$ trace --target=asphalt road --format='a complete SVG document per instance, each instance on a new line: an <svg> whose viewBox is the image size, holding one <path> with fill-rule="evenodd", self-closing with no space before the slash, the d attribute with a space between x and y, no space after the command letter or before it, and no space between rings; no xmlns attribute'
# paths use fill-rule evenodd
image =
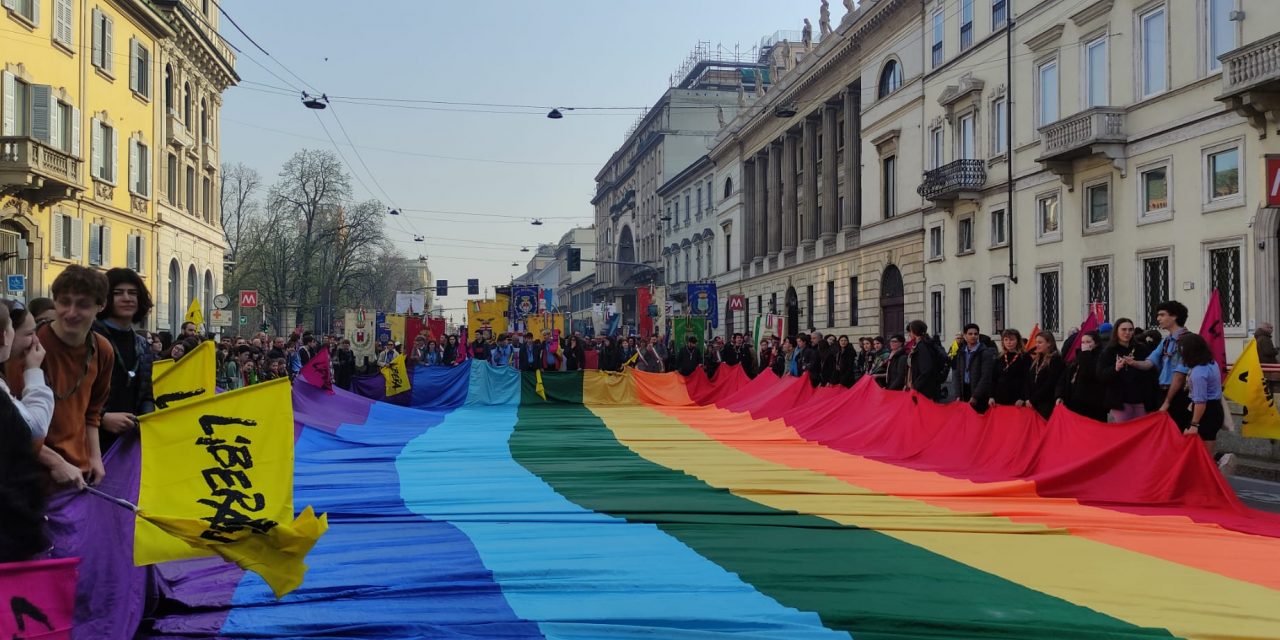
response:
<svg viewBox="0 0 1280 640"><path fill-rule="evenodd" d="M1274 513L1280 513L1280 483L1269 482L1260 480L1232 476L1228 480L1242 501L1254 508Z"/></svg>

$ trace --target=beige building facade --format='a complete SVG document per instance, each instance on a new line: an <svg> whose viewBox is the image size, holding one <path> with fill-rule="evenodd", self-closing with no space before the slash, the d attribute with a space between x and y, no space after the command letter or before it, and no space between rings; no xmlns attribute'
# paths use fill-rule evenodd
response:
<svg viewBox="0 0 1280 640"><path fill-rule="evenodd" d="M1213 290L1221 297L1230 358L1257 321L1276 319L1277 217L1265 206L1264 155L1278 151L1273 112L1262 99L1269 79L1255 72L1259 56L1280 62L1275 21L1263 19L1271 5L1264 0L1046 0L940 0L927 2L921 19L926 67L921 155L927 168L917 190L925 199L926 321L947 336L973 321L989 333L1009 326L1026 332L1036 325L1060 334L1081 323L1091 303L1101 303L1108 318L1130 317L1140 326L1154 326L1155 306L1166 298L1178 299L1190 308L1190 326L1197 330Z"/></svg>
<svg viewBox="0 0 1280 640"><path fill-rule="evenodd" d="M924 70L920 48L920 3L906 0L881 0L862 4L821 37L821 43L806 53L764 95L722 130L710 155L717 168L717 185L732 180L720 225L730 227L738 277L719 278L720 309L726 309L729 295L746 297L746 316L722 327L744 332L762 312L783 314L786 334L812 329L855 336L902 332L906 320L923 315L924 288L921 199L914 194L914 177L921 172L919 149Z"/></svg>

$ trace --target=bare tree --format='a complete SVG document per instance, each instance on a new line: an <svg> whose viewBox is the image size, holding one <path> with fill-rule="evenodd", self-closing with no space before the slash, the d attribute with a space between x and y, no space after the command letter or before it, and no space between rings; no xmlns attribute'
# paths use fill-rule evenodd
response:
<svg viewBox="0 0 1280 640"><path fill-rule="evenodd" d="M256 197L262 185L261 177L257 170L240 163L233 164L223 163L221 174L221 224L228 247L227 258L234 263L238 261L247 228L251 225L252 218L261 214L260 203Z"/></svg>
<svg viewBox="0 0 1280 640"><path fill-rule="evenodd" d="M350 180L336 154L330 151L305 149L295 153L283 166L279 174L279 181L271 188L267 205L282 216L282 221L292 220L296 231L297 241L293 256L295 269L308 276L316 266L316 256L321 243L320 226L323 217L337 211L351 196ZM294 278L293 294L290 298L297 308L295 321L300 324L316 304L318 290L315 280L309 277Z"/></svg>

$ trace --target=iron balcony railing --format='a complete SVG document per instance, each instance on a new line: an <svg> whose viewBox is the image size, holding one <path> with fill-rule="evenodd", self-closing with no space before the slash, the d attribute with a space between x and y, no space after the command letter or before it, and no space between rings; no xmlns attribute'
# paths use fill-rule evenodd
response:
<svg viewBox="0 0 1280 640"><path fill-rule="evenodd" d="M924 173L923 181L916 191L921 196L930 200L943 200L954 199L959 193L980 190L986 182L985 161L978 159L960 159Z"/></svg>

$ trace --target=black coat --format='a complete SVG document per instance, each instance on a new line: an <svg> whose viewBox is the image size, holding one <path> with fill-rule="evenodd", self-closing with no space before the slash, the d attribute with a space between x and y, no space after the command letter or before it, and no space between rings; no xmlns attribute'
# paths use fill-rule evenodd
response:
<svg viewBox="0 0 1280 640"><path fill-rule="evenodd" d="M1024 400L1029 377L1030 356L1022 351L1018 353L1006 353L998 355L994 362L993 391L990 400L1001 405L1014 405L1020 400Z"/></svg>
<svg viewBox="0 0 1280 640"><path fill-rule="evenodd" d="M523 343L519 346L518 353L519 370L523 371L534 371L542 368L544 353L544 347L542 341L535 341L532 343ZM530 354L532 354L532 361L530 361Z"/></svg>
<svg viewBox="0 0 1280 640"><path fill-rule="evenodd" d="M941 389L942 377L935 375L939 368L946 368L949 363L945 361L935 348L936 341L926 336L920 338L912 349L908 357L912 388L925 397L936 400L941 397Z"/></svg>
<svg viewBox="0 0 1280 640"><path fill-rule="evenodd" d="M1029 371L1024 397L1031 406L1047 420L1050 416L1056 403L1058 383L1065 370L1065 363L1060 355L1054 354L1045 365L1038 370L1032 365Z"/></svg>
<svg viewBox="0 0 1280 640"><path fill-rule="evenodd" d="M584 355L584 351L581 345L569 347L564 349L565 365L566 371L573 371L581 369L585 359Z"/></svg>
<svg viewBox="0 0 1280 640"><path fill-rule="evenodd" d="M723 360L721 355L723 350L718 351L713 348L709 348L704 352L703 362L703 366L706 373L709 378L714 376Z"/></svg>
<svg viewBox="0 0 1280 640"><path fill-rule="evenodd" d="M1106 404L1106 390L1104 384L1098 376L1100 355L1098 350L1077 352L1074 360L1066 369L1059 382L1057 396L1071 410L1079 414L1102 422L1106 421L1109 408Z"/></svg>
<svg viewBox="0 0 1280 640"><path fill-rule="evenodd" d="M836 382L846 387L851 387L861 375L861 371L859 366L860 360L859 355L853 346L849 345L839 351L836 361L836 374L837 378Z"/></svg>
<svg viewBox="0 0 1280 640"><path fill-rule="evenodd" d="M810 376L814 375L813 370L816 359L816 353L814 349L807 346L803 348L797 347L794 352L795 356L797 372L802 375L805 372L811 372Z"/></svg>
<svg viewBox="0 0 1280 640"><path fill-rule="evenodd" d="M885 381L885 388L891 390L905 390L908 370L908 357L904 348L897 351L892 352L887 363L887 369Z"/></svg>
<svg viewBox="0 0 1280 640"><path fill-rule="evenodd" d="M676 368L681 374L686 376L691 375L694 371L702 362L702 356L696 346L687 346L679 351L676 361Z"/></svg>
<svg viewBox="0 0 1280 640"><path fill-rule="evenodd" d="M977 351L969 357L968 370L970 395L966 397L963 392L964 388L966 345L962 345L950 363L951 373L951 390L953 398L964 401L975 399L980 403L985 403L991 399L995 385L995 349L979 342Z"/></svg>

